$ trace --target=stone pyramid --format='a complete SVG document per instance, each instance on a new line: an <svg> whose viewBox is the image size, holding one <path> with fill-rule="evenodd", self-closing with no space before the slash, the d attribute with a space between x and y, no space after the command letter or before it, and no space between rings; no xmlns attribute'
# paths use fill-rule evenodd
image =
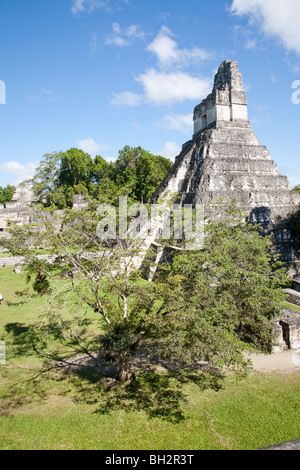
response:
<svg viewBox="0 0 300 470"><path fill-rule="evenodd" d="M247 214L250 221L262 223L266 231L274 233L277 244L285 259L290 260L293 256L291 251L290 236L286 227L286 222L291 214L300 206L300 196L297 191L292 191L287 177L279 174L276 163L272 160L266 147L261 145L248 120L247 99L243 90L242 77L236 62L226 60L221 64L215 77L212 92L194 110L194 132L193 139L183 145L181 153L176 158L174 165L154 194L151 202L157 202L166 192L177 193L181 204L203 204L216 201L220 198L227 202L237 199L239 205Z"/></svg>

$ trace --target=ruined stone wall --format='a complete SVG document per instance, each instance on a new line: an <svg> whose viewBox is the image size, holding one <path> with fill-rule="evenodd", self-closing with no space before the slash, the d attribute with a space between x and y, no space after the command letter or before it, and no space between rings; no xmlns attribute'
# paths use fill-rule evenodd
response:
<svg viewBox="0 0 300 470"><path fill-rule="evenodd" d="M34 213L31 206L37 203L35 195L30 185L21 185L17 187L11 202L6 203L5 205L1 204L0 207L0 238L4 236L9 224L18 225L30 224L31 223L36 222ZM79 210L86 208L88 204L88 198L82 195L75 195L73 201L73 208ZM59 214L59 211L55 212Z"/></svg>
<svg viewBox="0 0 300 470"><path fill-rule="evenodd" d="M12 201L0 206L0 234L5 231L8 227L9 222L16 225L21 225L33 222L33 215L29 204L35 203L36 199L31 186L29 185L21 185L16 188L16 192L13 196Z"/></svg>

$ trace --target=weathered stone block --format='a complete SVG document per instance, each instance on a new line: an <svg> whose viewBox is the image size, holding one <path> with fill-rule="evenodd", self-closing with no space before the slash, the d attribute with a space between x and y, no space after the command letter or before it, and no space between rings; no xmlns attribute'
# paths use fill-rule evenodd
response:
<svg viewBox="0 0 300 470"><path fill-rule="evenodd" d="M273 352L277 352L282 351L289 349L296 349L300 348L300 313L292 309L284 309L281 313L281 317L274 322L274 332L276 333L277 339L275 343L273 348Z"/></svg>
<svg viewBox="0 0 300 470"><path fill-rule="evenodd" d="M298 292L292 289L285 289L285 291L287 295L287 302L291 303L300 307L300 292Z"/></svg>

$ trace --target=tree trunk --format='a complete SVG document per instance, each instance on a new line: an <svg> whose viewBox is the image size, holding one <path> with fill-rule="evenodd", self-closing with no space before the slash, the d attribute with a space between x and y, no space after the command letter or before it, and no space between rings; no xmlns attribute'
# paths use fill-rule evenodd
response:
<svg viewBox="0 0 300 470"><path fill-rule="evenodd" d="M127 352L123 352L119 354L118 369L117 380L121 382L129 381L131 377L131 373L129 371L129 353Z"/></svg>

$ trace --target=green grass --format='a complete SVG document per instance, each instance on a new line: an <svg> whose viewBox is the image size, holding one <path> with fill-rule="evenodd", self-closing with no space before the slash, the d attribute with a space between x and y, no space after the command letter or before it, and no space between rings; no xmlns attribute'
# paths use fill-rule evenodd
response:
<svg viewBox="0 0 300 470"><path fill-rule="evenodd" d="M0 251L0 258L4 258L12 256L11 255L11 253L6 251L7 252L4 252Z"/></svg>
<svg viewBox="0 0 300 470"><path fill-rule="evenodd" d="M284 307L287 308L292 309L298 312L300 312L300 307L297 306L288 302L284 302Z"/></svg>
<svg viewBox="0 0 300 470"><path fill-rule="evenodd" d="M202 391L193 383L187 384L183 390L186 402L181 404L182 420L176 421L158 416L149 416L147 407L127 407L125 402L114 409L104 412L102 408L103 396L95 396L89 401L78 401L79 392L65 379L67 383L58 382L53 390L44 382L40 389L41 398L34 396L20 407L16 407L11 413L0 417L1 434L0 449L69 449L158 450L253 449L299 437L299 378L296 374L282 375L277 374L269 375L254 374L239 384L228 378L223 389L217 392L210 390Z"/></svg>
<svg viewBox="0 0 300 470"><path fill-rule="evenodd" d="M238 382L231 376L227 377L220 389L207 388L204 381L182 380L183 376L164 373L157 374L146 372L131 386L122 387L118 390L105 388L94 374L76 375L53 371L45 375L38 375L41 365L41 359L25 346L30 326L40 321L46 307L46 297L35 297L25 302L14 292L26 289L25 274L15 275L12 268L2 268L0 272L0 291L7 302L0 309L0 340L5 340L7 348L7 365L0 365L1 384L0 389L0 450L88 449L117 450L182 450L253 449L293 439L299 438L299 393L300 379L298 373L272 374L251 373L249 377ZM95 327L97 320L91 312L90 317Z"/></svg>
<svg viewBox="0 0 300 470"><path fill-rule="evenodd" d="M46 305L46 297L37 297L32 299L28 302L24 302L24 299L16 294L16 292L20 292L27 288L32 294L32 289L26 283L26 275L24 271L20 274L16 274L13 272L14 268L12 267L0 268L0 291L4 299L4 304L0 308L0 334L7 322L20 320L25 323L31 323L37 319L39 315L43 312Z"/></svg>

